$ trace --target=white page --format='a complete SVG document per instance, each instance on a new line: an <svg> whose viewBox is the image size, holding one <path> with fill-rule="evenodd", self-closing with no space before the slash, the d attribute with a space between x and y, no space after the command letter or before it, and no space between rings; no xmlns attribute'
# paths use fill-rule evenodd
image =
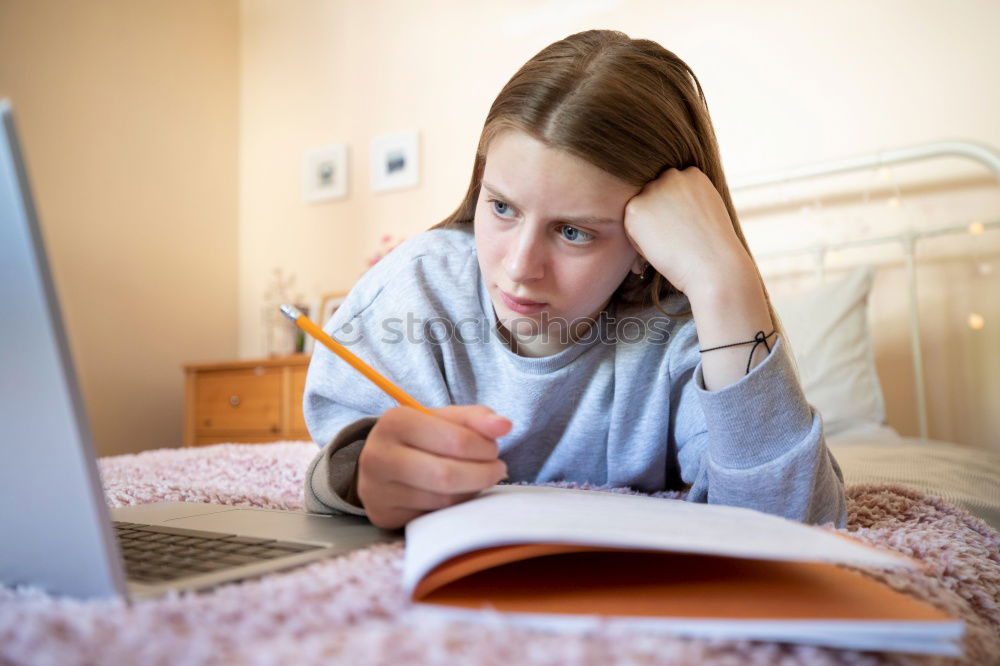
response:
<svg viewBox="0 0 1000 666"><path fill-rule="evenodd" d="M422 577L438 564L464 552L492 546L527 543L557 543L709 554L757 559L825 562L880 567L917 567L916 561L857 542L823 529L749 509L623 494L537 486L507 486L491 487L473 500L419 517L407 524L403 586L409 595Z"/></svg>

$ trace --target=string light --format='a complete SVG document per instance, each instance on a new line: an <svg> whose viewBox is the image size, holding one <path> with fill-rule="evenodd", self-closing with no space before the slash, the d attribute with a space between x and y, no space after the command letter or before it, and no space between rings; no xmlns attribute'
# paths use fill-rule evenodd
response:
<svg viewBox="0 0 1000 666"><path fill-rule="evenodd" d="M981 314L972 312L968 315L967 324L970 329L976 331L983 329L985 325L985 319ZM972 221L968 226L968 232L972 235L978 235L984 232L985 226L981 220ZM980 262L977 266L977 271L980 276L989 276L992 272L992 265L988 262Z"/></svg>
<svg viewBox="0 0 1000 666"><path fill-rule="evenodd" d="M890 168L886 166L883 166L877 169L877 175L878 179L883 181L887 180L892 177L892 172Z"/></svg>
<svg viewBox="0 0 1000 666"><path fill-rule="evenodd" d="M887 201L887 206L890 208L900 208L900 198L897 196L892 196Z"/></svg>

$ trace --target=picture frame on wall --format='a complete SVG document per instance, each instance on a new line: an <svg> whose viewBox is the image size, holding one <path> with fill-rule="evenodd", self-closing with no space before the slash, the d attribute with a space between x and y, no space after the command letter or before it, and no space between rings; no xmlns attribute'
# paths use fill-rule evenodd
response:
<svg viewBox="0 0 1000 666"><path fill-rule="evenodd" d="M308 204L346 198L348 183L348 148L346 143L337 143L312 149L305 153L303 161L303 197Z"/></svg>
<svg viewBox="0 0 1000 666"><path fill-rule="evenodd" d="M324 294L321 298L318 323L323 327L343 303L347 294L342 292Z"/></svg>
<svg viewBox="0 0 1000 666"><path fill-rule="evenodd" d="M418 186L419 180L419 137L417 131L405 131L392 134L387 134L374 137L371 142L371 187L374 192L386 191Z"/></svg>
<svg viewBox="0 0 1000 666"><path fill-rule="evenodd" d="M325 328L330 319L337 310L343 303L347 295L345 292L333 292L321 295L316 308L317 315L314 320L321 328ZM315 342L311 336L307 336L305 352L311 354L314 348Z"/></svg>

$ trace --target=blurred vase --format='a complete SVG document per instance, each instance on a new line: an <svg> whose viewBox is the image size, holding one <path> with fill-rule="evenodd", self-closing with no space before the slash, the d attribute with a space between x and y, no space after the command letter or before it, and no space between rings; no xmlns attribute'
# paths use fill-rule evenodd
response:
<svg viewBox="0 0 1000 666"><path fill-rule="evenodd" d="M269 357L287 355L295 352L297 328L293 323L279 311L279 303L271 303L263 307L262 314L264 355Z"/></svg>

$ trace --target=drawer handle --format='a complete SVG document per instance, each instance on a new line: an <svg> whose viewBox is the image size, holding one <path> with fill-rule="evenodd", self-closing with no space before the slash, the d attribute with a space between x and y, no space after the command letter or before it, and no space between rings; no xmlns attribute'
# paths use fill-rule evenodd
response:
<svg viewBox="0 0 1000 666"><path fill-rule="evenodd" d="M233 395L229 397L229 402L231 406L235 407L239 406L241 401L239 396L237 395Z"/></svg>

